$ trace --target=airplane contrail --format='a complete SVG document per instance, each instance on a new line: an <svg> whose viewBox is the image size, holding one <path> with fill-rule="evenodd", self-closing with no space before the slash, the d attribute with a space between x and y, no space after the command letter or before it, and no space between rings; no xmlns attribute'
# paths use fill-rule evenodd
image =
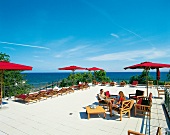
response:
<svg viewBox="0 0 170 135"><path fill-rule="evenodd" d="M21 44L8 42L4 42L0 41L1 44L6 44L18 46L29 47L35 48L44 49L50 50L50 48L39 46L29 45L25 44Z"/></svg>
<svg viewBox="0 0 170 135"><path fill-rule="evenodd" d="M94 10L96 11L106 18L110 21L115 25L120 28L130 33L144 41L150 43L148 44L153 45L153 43L152 43L148 40L147 40L143 37L136 33L124 27L123 27L120 25L116 23L115 22L111 16L105 11L93 4L85 0L80 0L83 2L93 9Z"/></svg>

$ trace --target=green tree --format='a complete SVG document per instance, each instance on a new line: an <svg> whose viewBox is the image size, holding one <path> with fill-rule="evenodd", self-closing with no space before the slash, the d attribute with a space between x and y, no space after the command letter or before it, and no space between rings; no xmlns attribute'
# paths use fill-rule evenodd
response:
<svg viewBox="0 0 170 135"><path fill-rule="evenodd" d="M129 81L129 83L131 83L136 80L136 82L137 80L139 84L146 84L146 79L149 80L153 80L153 78L151 75L150 77L149 70L143 70L142 74L140 75L132 76Z"/></svg>
<svg viewBox="0 0 170 135"><path fill-rule="evenodd" d="M170 82L170 69L167 75L167 78Z"/></svg>
<svg viewBox="0 0 170 135"><path fill-rule="evenodd" d="M1 51L0 56L0 61L10 61L10 56L5 53L2 53Z"/></svg>
<svg viewBox="0 0 170 135"><path fill-rule="evenodd" d="M3 78L3 87L4 85L3 89L4 87L3 92L4 93L3 96L5 96L10 97L17 94L28 93L30 90L31 86L26 83L22 83L24 82L24 74L21 74L21 71L4 71ZM0 61L10 61L10 56L5 53L2 53L1 51L0 56Z"/></svg>
<svg viewBox="0 0 170 135"><path fill-rule="evenodd" d="M109 77L106 76L106 72L104 71L95 71L93 75L91 72L79 73L70 74L68 77L62 80L59 86L62 87L70 86L74 84L75 85L76 83L76 85L80 82L88 82L88 83L92 82L92 80L96 79L98 81L102 82L102 81L106 82L110 82L111 81Z"/></svg>
<svg viewBox="0 0 170 135"><path fill-rule="evenodd" d="M97 80L99 82L110 82L111 81L110 78L106 76L106 72L102 70L100 71L95 71L94 74L95 78L94 76L95 80Z"/></svg>

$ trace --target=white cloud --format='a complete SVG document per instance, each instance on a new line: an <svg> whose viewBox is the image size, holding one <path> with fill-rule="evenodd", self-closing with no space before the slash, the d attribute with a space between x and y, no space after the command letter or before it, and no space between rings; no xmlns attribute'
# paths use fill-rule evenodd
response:
<svg viewBox="0 0 170 135"><path fill-rule="evenodd" d="M67 50L65 51L68 52L75 52L83 49L87 47L89 47L85 45L83 46L78 46L74 48Z"/></svg>
<svg viewBox="0 0 170 135"><path fill-rule="evenodd" d="M110 35L114 37L118 38L120 37L116 34L112 33Z"/></svg>
<svg viewBox="0 0 170 135"><path fill-rule="evenodd" d="M59 46L66 45L73 39L75 39L71 36L68 37L64 38L63 38L56 40L51 41L47 43L45 43L45 46L47 46L51 48L53 48L57 47L58 49Z"/></svg>
<svg viewBox="0 0 170 135"><path fill-rule="evenodd" d="M39 58L39 56L34 56L35 58Z"/></svg>
<svg viewBox="0 0 170 135"><path fill-rule="evenodd" d="M57 58L59 58L63 56L59 54L58 54L54 56Z"/></svg>
<svg viewBox="0 0 170 135"><path fill-rule="evenodd" d="M50 50L50 48L39 46L29 45L25 44L21 44L8 42L4 42L0 41L1 44L5 44L19 46L28 47L41 49L45 49Z"/></svg>
<svg viewBox="0 0 170 135"><path fill-rule="evenodd" d="M16 50L16 49L9 47L3 47L3 48L11 50Z"/></svg>
<svg viewBox="0 0 170 135"><path fill-rule="evenodd" d="M74 56L79 56L84 53L82 52L86 49L85 48L89 47L87 46L89 45L81 45L83 46L79 46L66 50L55 55L54 57L58 58L63 57L68 58Z"/></svg>
<svg viewBox="0 0 170 135"><path fill-rule="evenodd" d="M115 53L111 53L98 56L87 58L87 60L92 61L109 61L113 60L126 61L124 60L132 61L140 58L141 59L145 59L147 60L161 58L165 58L170 57L169 53L167 52L170 50L157 50L153 48L154 49L141 50L127 51Z"/></svg>
<svg viewBox="0 0 170 135"><path fill-rule="evenodd" d="M40 62L44 62L44 60L35 60L33 61Z"/></svg>

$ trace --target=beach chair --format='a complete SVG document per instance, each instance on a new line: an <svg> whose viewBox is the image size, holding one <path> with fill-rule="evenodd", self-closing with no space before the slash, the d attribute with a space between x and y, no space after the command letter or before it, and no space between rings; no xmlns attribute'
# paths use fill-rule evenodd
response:
<svg viewBox="0 0 170 135"><path fill-rule="evenodd" d="M98 82L95 80L93 80L92 83L92 85L98 85Z"/></svg>
<svg viewBox="0 0 170 135"><path fill-rule="evenodd" d="M112 117L112 110L116 111L119 115L120 113L120 121L122 121L122 115L128 113L128 117L130 118L131 114L131 110L133 106L134 102L133 100L126 100L122 101L121 107L113 107L111 102L109 105L110 116Z"/></svg>
<svg viewBox="0 0 170 135"><path fill-rule="evenodd" d="M84 89L90 88L91 87L87 84L89 83L85 83L83 86Z"/></svg>
<svg viewBox="0 0 170 135"><path fill-rule="evenodd" d="M121 81L123 82L120 82L120 87L122 87L126 86L126 82L125 81Z"/></svg>
<svg viewBox="0 0 170 135"><path fill-rule="evenodd" d="M130 87L137 87L138 83L138 81L133 81L131 85L130 83Z"/></svg>
<svg viewBox="0 0 170 135"><path fill-rule="evenodd" d="M101 86L106 86L107 83L102 81Z"/></svg>
<svg viewBox="0 0 170 135"><path fill-rule="evenodd" d="M170 88L170 82L165 82L164 87L166 88Z"/></svg>
<svg viewBox="0 0 170 135"><path fill-rule="evenodd" d="M69 93L74 93L74 89L70 87L67 89Z"/></svg>
<svg viewBox="0 0 170 135"><path fill-rule="evenodd" d="M68 88L63 88L57 92L59 93L57 94L61 95L69 93L70 92L66 89Z"/></svg>
<svg viewBox="0 0 170 135"><path fill-rule="evenodd" d="M35 94L35 98L40 101L42 98L43 100L48 98L47 93L47 91L45 90L41 90L41 92L40 90L36 96Z"/></svg>
<svg viewBox="0 0 170 135"><path fill-rule="evenodd" d="M78 87L79 90L84 90L84 85L83 84L79 84Z"/></svg>
<svg viewBox="0 0 170 135"><path fill-rule="evenodd" d="M151 118L151 114L152 100L152 92L151 94L150 92L149 97L141 97L135 105L135 117L136 115L149 116L149 118Z"/></svg>
<svg viewBox="0 0 170 135"><path fill-rule="evenodd" d="M140 90L136 90L136 93L132 94L129 94L129 99L133 99L136 100L136 103L139 98L144 96L144 91Z"/></svg>
<svg viewBox="0 0 170 135"><path fill-rule="evenodd" d="M110 82L110 86L115 86L117 84L114 82Z"/></svg>
<svg viewBox="0 0 170 135"><path fill-rule="evenodd" d="M54 96L58 96L58 90L56 88L55 90L51 89L46 91L48 92L46 93L47 97L51 97L52 98Z"/></svg>
<svg viewBox="0 0 170 135"><path fill-rule="evenodd" d="M152 88L153 86L153 81L148 81L148 87Z"/></svg>
<svg viewBox="0 0 170 135"><path fill-rule="evenodd" d="M23 100L24 102L29 104L31 102L37 102L38 101L36 97L37 93L33 94L24 94L16 95L14 98L14 100L20 99L18 100Z"/></svg>

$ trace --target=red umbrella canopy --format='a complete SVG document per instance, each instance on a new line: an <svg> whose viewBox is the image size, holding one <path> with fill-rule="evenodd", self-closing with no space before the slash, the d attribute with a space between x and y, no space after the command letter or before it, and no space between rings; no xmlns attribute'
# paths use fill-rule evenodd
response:
<svg viewBox="0 0 170 135"><path fill-rule="evenodd" d="M5 61L0 61L0 70L32 70L32 68L33 67L29 66L18 64L13 63Z"/></svg>
<svg viewBox="0 0 170 135"><path fill-rule="evenodd" d="M170 64L163 64L159 63L147 62L141 62L143 63L133 65L128 67L123 68L126 69L135 69L139 68L144 69L149 69L152 68L150 69L164 68L168 68L169 67L170 69Z"/></svg>
<svg viewBox="0 0 170 135"><path fill-rule="evenodd" d="M3 87L3 82L2 84L3 80L3 74L4 70L32 70L32 67L30 66L23 65L9 62L5 61L0 61L0 69L2 73L1 72L1 76L0 81L1 81L0 86L0 104L2 104L2 92L3 90L2 91Z"/></svg>
<svg viewBox="0 0 170 135"><path fill-rule="evenodd" d="M69 67L57 68L60 70L72 70L74 72L76 70L83 70L87 69L82 67L76 66L67 66Z"/></svg>
<svg viewBox="0 0 170 135"><path fill-rule="evenodd" d="M133 65L128 67L123 68L126 69L143 69L148 70L153 69L157 69L157 80L161 79L160 78L160 75L159 68L170 68L170 64L163 64L159 63L147 62L141 62L143 63ZM147 83L147 96L148 94L148 79L146 83Z"/></svg>
<svg viewBox="0 0 170 135"><path fill-rule="evenodd" d="M93 68L86 68L86 70L92 71L103 70L103 69L95 67L91 67Z"/></svg>

